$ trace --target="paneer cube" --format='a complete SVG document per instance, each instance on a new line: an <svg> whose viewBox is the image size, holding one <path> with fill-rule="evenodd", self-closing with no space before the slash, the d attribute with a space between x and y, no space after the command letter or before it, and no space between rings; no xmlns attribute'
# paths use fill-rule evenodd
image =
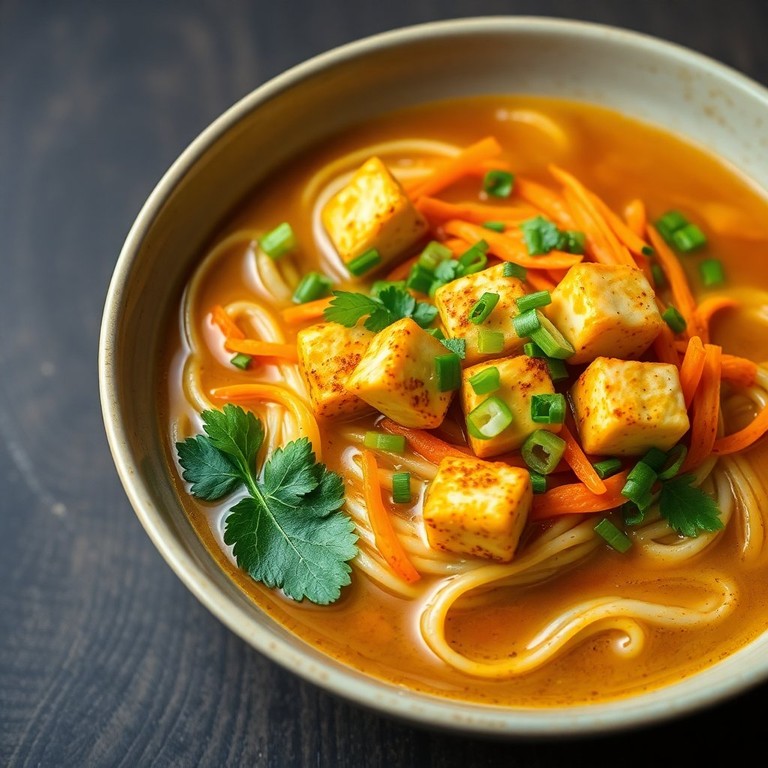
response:
<svg viewBox="0 0 768 768"><path fill-rule="evenodd" d="M462 373L461 400L465 416L469 414L490 396L498 397L508 406L514 416L511 424L495 437L488 439L476 438L469 434L469 439L472 450L480 458L492 457L519 448L531 433L539 428L558 433L563 425L536 423L531 418L531 402L534 394L553 394L555 390L545 360L522 355L478 364L465 369ZM470 377L493 366L499 370L500 388L493 393L477 395L469 381Z"/></svg>
<svg viewBox="0 0 768 768"><path fill-rule="evenodd" d="M576 353L568 359L571 364L588 363L601 355L627 359L636 359L652 344L664 324L656 305L654 291L641 270L628 265L608 265L589 262L577 264L570 269L551 294L552 302L544 310L546 315L574 347Z"/></svg>
<svg viewBox="0 0 768 768"><path fill-rule="evenodd" d="M347 390L344 383L358 364L375 334L361 326L348 328L336 323L320 323L301 330L297 336L300 369L308 387L312 407L316 415L323 418L350 417L373 411L371 406Z"/></svg>
<svg viewBox="0 0 768 768"><path fill-rule="evenodd" d="M572 387L571 398L581 443L586 453L597 455L640 456L653 447L668 451L682 438L690 426L676 366L662 363L630 361L599 357L588 366Z"/></svg>
<svg viewBox="0 0 768 768"><path fill-rule="evenodd" d="M526 470L498 462L490 462L468 457L446 457L440 463L437 474L428 487L423 509L423 517L429 544L437 550L507 562L513 558L532 503L532 491L529 474Z"/></svg>
<svg viewBox="0 0 768 768"><path fill-rule="evenodd" d="M439 386L435 358L449 353L445 346L409 318L403 318L377 333L359 363L346 382L347 390L399 424L414 428L436 428L444 419L454 392L441 392Z"/></svg>
<svg viewBox="0 0 768 768"><path fill-rule="evenodd" d="M466 340L466 363L470 364L494 357L503 357L520 351L526 340L518 337L511 319L518 314L516 299L526 294L525 286L521 279L503 276L504 264L495 266L457 279L439 288L434 296L446 334L451 338L461 338ZM470 310L485 292L498 293L499 300L487 318L481 323L476 325L469 320ZM496 355L481 354L478 350L478 336L481 329L503 333L504 338L503 349Z"/></svg>
<svg viewBox="0 0 768 768"><path fill-rule="evenodd" d="M380 267L396 260L425 235L428 229L428 223L415 208L399 183L379 158L373 156L356 172L348 183L327 202L322 211L323 225L340 257L346 264L370 249L375 248L381 257Z"/></svg>

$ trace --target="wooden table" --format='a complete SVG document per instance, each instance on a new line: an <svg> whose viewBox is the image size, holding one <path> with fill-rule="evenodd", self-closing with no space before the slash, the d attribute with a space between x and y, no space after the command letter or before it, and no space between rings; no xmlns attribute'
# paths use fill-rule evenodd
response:
<svg viewBox="0 0 768 768"><path fill-rule="evenodd" d="M591 766L674 764L661 741L679 745L682 765L718 765L755 749L763 762L768 686L673 724L600 739L501 743L437 734L391 721L333 698L259 655L207 613L159 556L132 512L113 467L102 426L96 375L97 341L105 291L125 234L148 193L179 152L220 112L263 81L309 56L359 37L395 27L441 18L509 13L574 17L626 26L687 45L768 83L768 5L759 0L610 2L603 0L391 0L376 2L134 0L96 3L0 0L0 529L0 765L25 766L431 766Z"/></svg>

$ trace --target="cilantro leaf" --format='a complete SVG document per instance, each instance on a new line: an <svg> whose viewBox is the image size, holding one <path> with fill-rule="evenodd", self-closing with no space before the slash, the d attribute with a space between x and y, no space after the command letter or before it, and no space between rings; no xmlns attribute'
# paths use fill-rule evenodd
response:
<svg viewBox="0 0 768 768"><path fill-rule="evenodd" d="M384 307L377 307L370 315L364 323L364 327L374 333L377 333L392 324L399 318Z"/></svg>
<svg viewBox="0 0 768 768"><path fill-rule="evenodd" d="M383 304L386 309L398 318L411 317L416 307L416 300L410 293L395 286L389 286L379 293L378 300Z"/></svg>
<svg viewBox="0 0 768 768"><path fill-rule="evenodd" d="M573 231L562 231L551 221L541 216L538 216L520 223L520 228L523 233L525 244L530 255L544 255L555 249L575 253L583 253L584 247L584 233Z"/></svg>
<svg viewBox="0 0 768 768"><path fill-rule="evenodd" d="M327 321L339 323L347 327L353 327L361 318L368 316L363 326L372 332L377 333L400 319L407 317L414 319L421 327L426 328L433 322L437 315L437 308L427 302L419 302L405 289L397 285L388 285L380 290L375 297L353 292L335 291L330 304L324 311L324 317Z"/></svg>
<svg viewBox="0 0 768 768"><path fill-rule="evenodd" d="M324 318L330 322L336 322L347 327L353 327L361 318L371 314L381 305L375 298L358 293L339 291L334 291L330 304L324 311Z"/></svg>
<svg viewBox="0 0 768 768"><path fill-rule="evenodd" d="M304 437L276 450L266 462L261 477L256 476L255 459L265 437L261 420L237 406L229 404L221 411L205 411L202 415L205 433L176 444L184 479L191 483L191 495L207 500L216 500L243 487L249 492L230 509L225 521L224 542L232 547L237 564L253 578L272 588L278 587L295 600L307 599L323 606L339 598L341 587L350 583L350 561L357 553L353 522L341 509L345 498L342 478L317 461L308 438Z"/></svg>
<svg viewBox="0 0 768 768"><path fill-rule="evenodd" d="M440 340L445 347L452 352L458 355L461 359L465 359L466 355L466 340L462 338L446 338Z"/></svg>
<svg viewBox="0 0 768 768"><path fill-rule="evenodd" d="M714 499L701 489L691 485L695 477L691 474L683 474L666 481L662 485L659 503L661 515L668 521L670 527L682 535L695 538L700 532L713 532L723 528L723 524L719 517L719 510Z"/></svg>
<svg viewBox="0 0 768 768"><path fill-rule="evenodd" d="M438 315L438 311L437 307L426 302L418 302L412 316L415 322L421 327L426 329L432 324Z"/></svg>

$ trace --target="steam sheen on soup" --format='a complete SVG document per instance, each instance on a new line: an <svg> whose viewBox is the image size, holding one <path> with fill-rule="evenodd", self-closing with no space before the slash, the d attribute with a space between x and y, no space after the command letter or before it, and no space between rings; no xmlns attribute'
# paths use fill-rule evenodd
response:
<svg viewBox="0 0 768 768"><path fill-rule="evenodd" d="M505 706L552 707L621 699L692 675L743 647L766 629L768 613L768 543L766 539L768 448L762 436L768 427L768 218L765 197L744 177L702 150L658 129L592 105L531 97L486 97L428 105L376 119L314 147L257 188L217 233L187 285L168 344L163 408L171 463L190 521L218 563L261 609L315 648L376 678L439 696ZM227 441L225 422L238 424L239 449Z"/></svg>

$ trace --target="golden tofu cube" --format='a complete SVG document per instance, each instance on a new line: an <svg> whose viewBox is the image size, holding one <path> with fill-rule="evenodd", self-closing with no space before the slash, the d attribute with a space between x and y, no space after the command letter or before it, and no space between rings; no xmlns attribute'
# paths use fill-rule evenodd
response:
<svg viewBox="0 0 768 768"><path fill-rule="evenodd" d="M495 437L488 439L476 438L470 434L469 439L472 450L480 458L492 457L519 448L531 433L541 428L556 433L562 430L562 424L546 424L534 422L531 416L531 401L535 394L553 394L555 390L545 360L522 355L478 364L462 370L461 398L465 417L489 397L498 397L508 406L513 416L511 424ZM476 374L493 366L499 370L500 388L494 392L480 395L476 394L468 379Z"/></svg>
<svg viewBox="0 0 768 768"><path fill-rule="evenodd" d="M586 453L597 455L637 456L654 447L666 451L673 447L689 429L690 424L683 396L677 367L671 364L632 361L599 357L589 365L572 387L571 398L581 443Z"/></svg>
<svg viewBox="0 0 768 768"><path fill-rule="evenodd" d="M428 487L423 509L423 516L429 545L437 550L507 562L513 558L532 503L532 492L529 471L498 462L490 462L468 457L446 457L440 463L437 474Z"/></svg>
<svg viewBox="0 0 768 768"><path fill-rule="evenodd" d="M301 330L297 335L297 342L300 369L308 387L312 407L316 415L323 418L350 417L372 411L371 407L346 389L345 382L360 361L375 334L361 326L348 328L335 322L317 324Z"/></svg>
<svg viewBox="0 0 768 768"><path fill-rule="evenodd" d="M466 363L470 364L494 357L502 357L519 352L525 342L514 330L513 319L518 313L516 299L526 294L525 286L521 279L503 276L504 264L495 266L457 279L439 288L434 297L445 332L451 338L463 338L466 342ZM480 329L501 332L505 338L502 350L497 355L479 354L477 341ZM499 300L487 318L480 324L473 324L469 318L470 311L485 292L499 294Z"/></svg>
<svg viewBox="0 0 768 768"><path fill-rule="evenodd" d="M609 265L594 263L581 263L570 268L563 279L551 293L551 303L543 310L547 316L573 346L576 353L567 360L571 364L588 363L601 355L627 359L636 359L654 342L664 323L655 301L655 293L641 270L627 265Z"/></svg>
<svg viewBox="0 0 768 768"><path fill-rule="evenodd" d="M435 358L450 353L443 344L420 327L411 318L403 318L379 332L346 382L348 391L360 398L399 424L413 428L435 428L443 422L454 392L441 392L439 388Z"/></svg>
<svg viewBox="0 0 768 768"><path fill-rule="evenodd" d="M375 248L381 257L381 263L375 268L395 261L425 235L428 229L428 223L415 208L399 183L379 158L373 157L356 171L351 180L327 202L322 211L322 219L324 227L340 257L346 264L370 249Z"/></svg>

